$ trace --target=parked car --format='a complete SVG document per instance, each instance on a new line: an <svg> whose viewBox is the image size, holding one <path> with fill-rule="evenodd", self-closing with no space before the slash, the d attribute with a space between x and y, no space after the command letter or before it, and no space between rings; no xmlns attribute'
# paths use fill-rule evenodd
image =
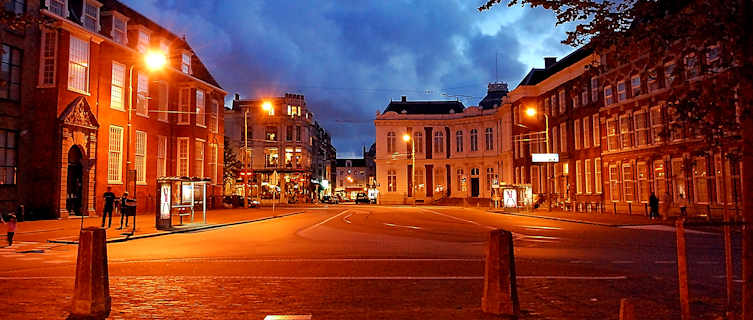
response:
<svg viewBox="0 0 753 320"><path fill-rule="evenodd" d="M338 204L339 202L339 200L337 196L323 196L321 201L323 202L321 203L334 204Z"/></svg>
<svg viewBox="0 0 753 320"><path fill-rule="evenodd" d="M366 193L358 193L356 197L355 202L356 204L360 203L364 203L369 204L370 202L370 201L367 196Z"/></svg>

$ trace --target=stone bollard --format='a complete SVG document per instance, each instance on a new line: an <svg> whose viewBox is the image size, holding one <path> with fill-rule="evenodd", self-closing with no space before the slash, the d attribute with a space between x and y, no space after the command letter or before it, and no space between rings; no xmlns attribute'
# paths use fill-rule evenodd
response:
<svg viewBox="0 0 753 320"><path fill-rule="evenodd" d="M622 298L620 301L620 309L619 320L635 320L635 314L634 301L630 299L626 298Z"/></svg>
<svg viewBox="0 0 753 320"><path fill-rule="evenodd" d="M484 287L482 301L482 308L483 312L515 318L519 317L519 301L518 301L516 280L514 258L514 252L511 232L503 230L491 230L487 250L485 266Z"/></svg>
<svg viewBox="0 0 753 320"><path fill-rule="evenodd" d="M109 284L105 229L97 227L89 227L81 230L79 239L79 243L76 272L74 295L72 301L71 319L80 318L103 318L109 316L111 305L111 298L109 294Z"/></svg>

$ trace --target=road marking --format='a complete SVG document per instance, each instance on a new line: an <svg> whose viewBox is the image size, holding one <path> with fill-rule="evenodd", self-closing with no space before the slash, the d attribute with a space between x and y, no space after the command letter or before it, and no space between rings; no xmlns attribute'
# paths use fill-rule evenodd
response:
<svg viewBox="0 0 753 320"><path fill-rule="evenodd" d="M162 275L156 276L152 275L144 276L133 275L125 276L116 276L110 275L109 279L117 279L162 278L169 277L187 279L235 279L258 280L483 280L484 276L250 276L246 275L226 276L206 276L196 275L186 276L182 275L168 276ZM624 280L628 278L622 275L618 276L583 276L571 275L567 276L551 275L524 275L515 277L518 279L543 279L566 280ZM17 277L0 277L0 280L29 280L52 279L72 279L72 276L19 276Z"/></svg>
<svg viewBox="0 0 753 320"><path fill-rule="evenodd" d="M664 225L640 225L636 226L619 226L618 228L630 229L641 230L662 231L669 232L676 232L675 227ZM717 233L706 232L689 229L685 229L685 233L690 234L715 235Z"/></svg>
<svg viewBox="0 0 753 320"><path fill-rule="evenodd" d="M334 219L351 210L352 209L347 209L343 211L334 216L331 217L314 225L300 231L299 232L299 233L303 233L307 231L311 230L324 224Z"/></svg>
<svg viewBox="0 0 753 320"><path fill-rule="evenodd" d="M147 263L152 262L156 263L161 262L194 262L198 261L207 262L225 263L229 262L240 263L244 262L249 263L280 262L290 263L311 262L484 262L485 258L395 258L289 258L291 259L284 258L276 259L272 258L266 259L234 259L212 258L201 258L187 258L165 259L143 260L110 260L109 264Z"/></svg>
<svg viewBox="0 0 753 320"><path fill-rule="evenodd" d="M344 221L349 224L351 224L351 221L348 219L353 215L352 213L348 215L343 218L343 222Z"/></svg>
<svg viewBox="0 0 753 320"><path fill-rule="evenodd" d="M388 223L382 223L387 226L394 227L410 228L415 230L419 230L423 228L415 226L401 225L400 225Z"/></svg>
<svg viewBox="0 0 753 320"><path fill-rule="evenodd" d="M432 210L422 209L421 210L438 215L449 218L469 223L489 229L493 230L498 228L494 227L493 227L481 224L475 221L468 220L448 215L443 214Z"/></svg>
<svg viewBox="0 0 753 320"><path fill-rule="evenodd" d="M593 263L592 261L588 260L572 260L574 261L570 261L570 263L577 264L588 264Z"/></svg>
<svg viewBox="0 0 753 320"><path fill-rule="evenodd" d="M542 229L547 230L561 230L561 228L557 227L539 226L521 226L524 228L534 230Z"/></svg>

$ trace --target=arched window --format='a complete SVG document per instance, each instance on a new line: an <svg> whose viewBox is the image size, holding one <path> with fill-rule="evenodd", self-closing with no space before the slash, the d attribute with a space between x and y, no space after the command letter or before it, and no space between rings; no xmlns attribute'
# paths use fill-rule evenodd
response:
<svg viewBox="0 0 753 320"><path fill-rule="evenodd" d="M478 151L478 133L477 129L472 129L470 132L470 151Z"/></svg>
<svg viewBox="0 0 753 320"><path fill-rule="evenodd" d="M421 131L415 131L414 134L415 152L419 153L423 153L423 139Z"/></svg>
<svg viewBox="0 0 753 320"><path fill-rule="evenodd" d="M460 153L463 152L463 132L460 130L459 129L456 133L456 152Z"/></svg>
<svg viewBox="0 0 753 320"><path fill-rule="evenodd" d="M388 192L395 192L397 191L396 174L395 170L390 168L387 172L388 184Z"/></svg>
<svg viewBox="0 0 753 320"><path fill-rule="evenodd" d="M464 175L464 170L462 169L458 169L456 170L457 180L457 191L463 191L464 187L463 183Z"/></svg>
<svg viewBox="0 0 753 320"><path fill-rule="evenodd" d="M443 133L439 130L434 133L434 144L435 148L434 149L436 153L441 153L444 151L443 148L444 144L443 143Z"/></svg>
<svg viewBox="0 0 753 320"><path fill-rule="evenodd" d="M387 137L387 144L386 142L387 148L387 153L394 153L395 151L395 141L396 143L395 133L393 132L388 132Z"/></svg>
<svg viewBox="0 0 753 320"><path fill-rule="evenodd" d="M494 143L493 134L493 128L486 128L485 131L485 143L486 149L487 151L492 150L493 150Z"/></svg>

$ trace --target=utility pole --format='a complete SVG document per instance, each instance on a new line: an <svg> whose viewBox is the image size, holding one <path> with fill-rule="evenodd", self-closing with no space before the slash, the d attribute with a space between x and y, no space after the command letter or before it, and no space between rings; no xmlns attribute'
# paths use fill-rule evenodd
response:
<svg viewBox="0 0 753 320"><path fill-rule="evenodd" d="M244 168L243 172L244 178L244 196L243 200L244 208L248 208L248 190L249 180L248 175L249 177L248 166L248 130L247 117L248 111L244 109L244 152L243 150Z"/></svg>

